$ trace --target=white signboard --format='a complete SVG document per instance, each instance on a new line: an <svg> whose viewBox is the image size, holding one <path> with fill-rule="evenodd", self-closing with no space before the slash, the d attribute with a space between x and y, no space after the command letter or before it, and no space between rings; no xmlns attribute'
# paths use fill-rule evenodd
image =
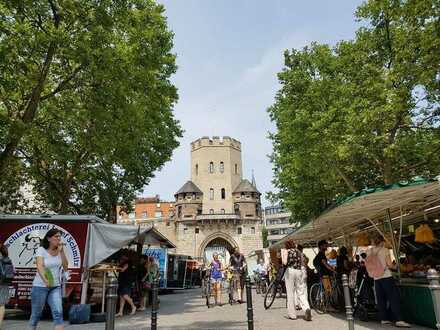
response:
<svg viewBox="0 0 440 330"><path fill-rule="evenodd" d="M21 228L5 240L5 244L8 249L9 255L15 267L26 267L31 268L35 267L35 255L38 248L47 231L53 228L57 229L61 232L62 240L65 244L64 249L67 258L69 262L69 268L81 268L81 253L78 245L74 237L67 231L65 229L54 224L46 223L36 223Z"/></svg>

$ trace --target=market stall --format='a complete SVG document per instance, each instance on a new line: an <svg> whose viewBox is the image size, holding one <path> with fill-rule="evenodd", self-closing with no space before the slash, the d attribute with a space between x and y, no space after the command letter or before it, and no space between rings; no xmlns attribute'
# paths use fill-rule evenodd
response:
<svg viewBox="0 0 440 330"><path fill-rule="evenodd" d="M427 181L416 177L415 180L373 189L366 189L338 202L335 206L298 230L270 247L274 249L281 247L289 238L304 246L314 247L320 239L326 239L335 245L355 246L357 236L363 234L380 233L385 239L393 253L398 271L395 275L401 289L402 298L402 308L407 321L412 323L436 328L436 321L435 310L427 275L428 269L435 269L440 270L440 246L439 242L440 234L440 183L436 181ZM417 243L416 235L421 228L427 231L431 230L433 235L431 242Z"/></svg>

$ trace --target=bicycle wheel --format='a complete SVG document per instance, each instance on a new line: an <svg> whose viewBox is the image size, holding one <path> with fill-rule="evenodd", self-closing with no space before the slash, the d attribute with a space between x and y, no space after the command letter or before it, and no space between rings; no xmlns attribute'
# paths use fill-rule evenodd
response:
<svg viewBox="0 0 440 330"><path fill-rule="evenodd" d="M342 291L340 287L338 286L336 286L332 288L332 290L331 294L329 298L330 305L337 311L341 311L342 310L344 305L345 305Z"/></svg>
<svg viewBox="0 0 440 330"><path fill-rule="evenodd" d="M272 305L275 299L278 289L278 283L275 281L273 281L269 286L269 287L266 292L264 299L264 305L265 309L269 309Z"/></svg>
<svg viewBox="0 0 440 330"><path fill-rule="evenodd" d="M317 313L322 314L326 312L327 310L327 302L326 295L321 284L320 283L316 283L312 285L310 289L309 298L311 306Z"/></svg>

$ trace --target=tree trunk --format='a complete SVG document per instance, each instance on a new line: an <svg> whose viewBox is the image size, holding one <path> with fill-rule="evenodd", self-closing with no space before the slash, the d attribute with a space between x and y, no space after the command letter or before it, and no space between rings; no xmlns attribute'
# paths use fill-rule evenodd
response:
<svg viewBox="0 0 440 330"><path fill-rule="evenodd" d="M360 189L357 189L353 181L345 175L342 171L338 166L335 166L336 169L338 173L344 181L347 186L351 192L356 192Z"/></svg>
<svg viewBox="0 0 440 330"><path fill-rule="evenodd" d="M113 203L109 209L108 212L107 217L107 221L110 223L114 223L114 225L117 221L117 204Z"/></svg>

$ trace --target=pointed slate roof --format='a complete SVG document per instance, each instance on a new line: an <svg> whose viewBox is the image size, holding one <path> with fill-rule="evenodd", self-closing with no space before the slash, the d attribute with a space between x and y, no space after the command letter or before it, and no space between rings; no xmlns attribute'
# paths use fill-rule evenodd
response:
<svg viewBox="0 0 440 330"><path fill-rule="evenodd" d="M246 192L261 193L255 188L257 187L253 186L249 180L245 179L243 179L233 192L233 193L242 192Z"/></svg>
<svg viewBox="0 0 440 330"><path fill-rule="evenodd" d="M193 182L189 180L180 188L176 194L189 193L198 193L202 194L202 192Z"/></svg>

